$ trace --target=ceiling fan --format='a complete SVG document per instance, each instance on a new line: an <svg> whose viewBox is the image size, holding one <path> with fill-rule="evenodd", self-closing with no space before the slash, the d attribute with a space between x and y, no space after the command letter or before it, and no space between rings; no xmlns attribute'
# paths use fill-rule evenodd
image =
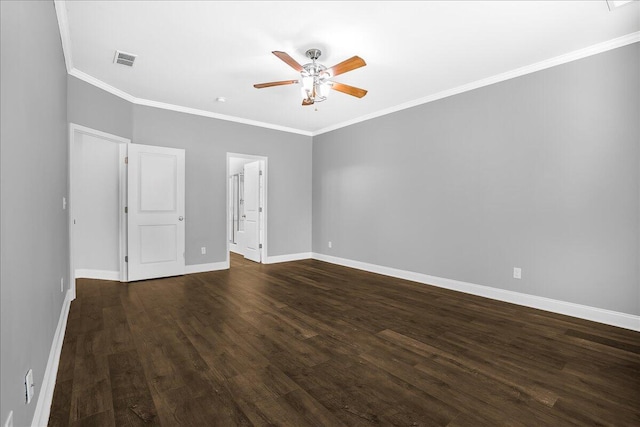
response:
<svg viewBox="0 0 640 427"><path fill-rule="evenodd" d="M295 70L300 73L300 79L296 80L288 80L256 84L253 86L258 89L268 87L295 84L301 83L302 105L306 106L326 100L330 89L336 90L340 92L360 98L367 94L366 90L329 80L338 75L348 72L366 65L365 61L358 56L354 56L332 67L328 68L323 65L316 62L322 53L319 49L313 48L306 51L306 56L313 61L305 65L301 65L287 53L279 51L273 51L272 53Z"/></svg>

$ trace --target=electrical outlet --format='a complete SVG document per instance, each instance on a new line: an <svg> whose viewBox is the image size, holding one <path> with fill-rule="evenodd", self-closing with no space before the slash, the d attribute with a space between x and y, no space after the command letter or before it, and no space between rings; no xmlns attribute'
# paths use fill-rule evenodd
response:
<svg viewBox="0 0 640 427"><path fill-rule="evenodd" d="M61 277L60 282L60 288L61 292L64 292L64 277Z"/></svg>
<svg viewBox="0 0 640 427"><path fill-rule="evenodd" d="M206 254L206 247L201 247L201 253L202 255Z"/></svg>
<svg viewBox="0 0 640 427"><path fill-rule="evenodd" d="M332 243L330 240L328 243L328 248L332 248Z"/></svg>
<svg viewBox="0 0 640 427"><path fill-rule="evenodd" d="M34 381L33 378L33 372L30 368L25 376L25 380L26 404L30 403L34 395L35 387Z"/></svg>
<svg viewBox="0 0 640 427"><path fill-rule="evenodd" d="M14 426L13 421L13 411L10 411L8 416L4 424L4 427L12 427Z"/></svg>
<svg viewBox="0 0 640 427"><path fill-rule="evenodd" d="M513 273L513 277L516 279L521 279L522 275L522 273L521 268L515 267L514 266Z"/></svg>

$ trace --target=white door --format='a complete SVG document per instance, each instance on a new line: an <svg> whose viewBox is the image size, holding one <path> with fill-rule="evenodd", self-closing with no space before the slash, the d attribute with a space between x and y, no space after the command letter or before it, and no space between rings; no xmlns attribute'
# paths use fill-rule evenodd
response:
<svg viewBox="0 0 640 427"><path fill-rule="evenodd" d="M128 153L128 275L130 281L179 275L185 274L185 150L179 149L131 144Z"/></svg>
<svg viewBox="0 0 640 427"><path fill-rule="evenodd" d="M248 259L257 262L261 262L260 216L261 212L260 187L260 161L255 161L244 165L244 212L245 216L244 237L244 256Z"/></svg>

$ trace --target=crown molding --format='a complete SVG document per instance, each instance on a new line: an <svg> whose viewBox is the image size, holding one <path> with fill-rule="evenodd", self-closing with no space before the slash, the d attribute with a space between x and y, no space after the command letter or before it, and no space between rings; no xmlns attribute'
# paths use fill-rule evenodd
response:
<svg viewBox="0 0 640 427"><path fill-rule="evenodd" d="M640 41L640 31L571 52L529 65L483 79L411 101L405 103L333 125L313 132L313 136L315 136L365 121L438 100L469 91L553 67L601 53L621 47Z"/></svg>
<svg viewBox="0 0 640 427"><path fill-rule="evenodd" d="M103 81L83 72L76 68L72 68L68 75L70 75L88 83L123 99L135 104L136 98L128 93L108 84Z"/></svg>
<svg viewBox="0 0 640 427"><path fill-rule="evenodd" d="M68 73L72 76L132 103L132 104L151 107L178 112L233 122L285 132L298 134L312 137L312 132L304 130L263 122L227 115L212 112L204 110L197 109L135 97L129 93L125 92L75 68Z"/></svg>
<svg viewBox="0 0 640 427"><path fill-rule="evenodd" d="M72 54L67 11L66 6L66 2L61 0L54 0L54 6L58 22L62 45L66 69L69 74L73 68Z"/></svg>
<svg viewBox="0 0 640 427"><path fill-rule="evenodd" d="M365 121L469 91L539 71L631 44L640 41L640 31L571 52L483 79L381 110L314 131L310 131L223 114L135 97L90 75L79 70L73 65L68 18L65 0L54 0L55 8L62 41L63 52L68 73L69 74L119 97L135 104L212 118L312 137Z"/></svg>
<svg viewBox="0 0 640 427"><path fill-rule="evenodd" d="M298 134L311 137L313 135L311 131L288 127L270 123L247 119L235 116L226 115L198 109L160 102L135 97L133 103L139 105L153 107L189 114L207 117L254 126L285 132Z"/></svg>
<svg viewBox="0 0 640 427"><path fill-rule="evenodd" d="M312 132L294 128L232 116L212 112L208 111L166 103L135 97L123 91L100 80L77 69L73 68L68 74L72 76L132 103L132 104L151 107L178 112L212 118L254 126L261 127L284 132L299 134L306 136L312 136Z"/></svg>

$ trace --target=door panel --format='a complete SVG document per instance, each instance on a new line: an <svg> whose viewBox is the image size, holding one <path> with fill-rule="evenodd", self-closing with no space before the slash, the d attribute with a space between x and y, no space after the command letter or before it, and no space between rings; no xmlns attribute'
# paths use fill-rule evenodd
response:
<svg viewBox="0 0 640 427"><path fill-rule="evenodd" d="M176 202L177 184L177 164L176 157L173 155L150 153L141 153L139 170L140 176L140 212L177 212Z"/></svg>
<svg viewBox="0 0 640 427"><path fill-rule="evenodd" d="M245 224L245 249L244 254L246 258L256 262L261 262L260 239L260 161L255 161L244 165L244 202Z"/></svg>
<svg viewBox="0 0 640 427"><path fill-rule="evenodd" d="M185 246L185 201L184 197L185 175L185 150L179 149L131 144L129 148L128 179L128 259L129 281L185 274L184 250Z"/></svg>
<svg viewBox="0 0 640 427"><path fill-rule="evenodd" d="M140 227L140 249L141 257L140 262L144 264L176 261L177 254L174 249L177 244L177 227L172 224L167 225L145 225Z"/></svg>

